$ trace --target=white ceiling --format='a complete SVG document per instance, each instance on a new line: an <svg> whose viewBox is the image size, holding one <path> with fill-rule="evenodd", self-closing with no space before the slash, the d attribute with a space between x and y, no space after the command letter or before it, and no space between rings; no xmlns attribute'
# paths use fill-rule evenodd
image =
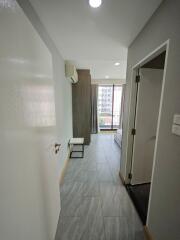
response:
<svg viewBox="0 0 180 240"><path fill-rule="evenodd" d="M93 79L104 79L106 74L110 78L117 79L124 79L126 76L127 52L127 48L132 42L160 4L162 0L102 0L102 6L96 9L91 8L88 3L88 0L30 0L31 3L36 11L49 34L63 57L65 59L73 61L78 68L91 68L91 74ZM114 65L115 62L120 62L120 65L116 67Z"/></svg>

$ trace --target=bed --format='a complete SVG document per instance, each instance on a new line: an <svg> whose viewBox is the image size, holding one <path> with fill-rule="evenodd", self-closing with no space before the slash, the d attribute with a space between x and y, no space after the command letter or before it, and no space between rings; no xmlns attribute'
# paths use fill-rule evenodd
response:
<svg viewBox="0 0 180 240"><path fill-rule="evenodd" d="M114 135L114 139L116 143L117 143L120 148L121 148L122 134L122 129L118 129Z"/></svg>

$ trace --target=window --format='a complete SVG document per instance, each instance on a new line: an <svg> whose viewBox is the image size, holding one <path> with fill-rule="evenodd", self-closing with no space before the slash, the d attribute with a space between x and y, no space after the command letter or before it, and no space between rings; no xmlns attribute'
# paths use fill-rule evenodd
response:
<svg viewBox="0 0 180 240"><path fill-rule="evenodd" d="M122 91L122 87L117 85L100 85L98 89L98 109L99 121L99 125L100 129L106 129L111 130L119 128L120 121L121 103Z"/></svg>

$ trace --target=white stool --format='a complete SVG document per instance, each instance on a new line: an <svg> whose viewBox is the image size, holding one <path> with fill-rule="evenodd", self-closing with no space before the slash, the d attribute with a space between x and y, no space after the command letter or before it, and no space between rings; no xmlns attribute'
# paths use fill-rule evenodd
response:
<svg viewBox="0 0 180 240"><path fill-rule="evenodd" d="M70 158L83 158L84 156L84 138L71 138L69 142L69 145L72 146L72 149L70 153ZM72 154L73 152L78 152L82 153L80 157L72 157ZM82 150L80 151L79 149L78 151L76 150L74 151L73 148L74 144L76 146L82 146Z"/></svg>

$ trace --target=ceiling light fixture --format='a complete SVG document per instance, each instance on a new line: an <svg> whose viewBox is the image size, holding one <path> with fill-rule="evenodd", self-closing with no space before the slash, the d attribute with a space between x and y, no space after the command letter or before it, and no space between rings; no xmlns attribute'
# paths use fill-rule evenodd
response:
<svg viewBox="0 0 180 240"><path fill-rule="evenodd" d="M113 65L118 66L121 64L118 62L117 62Z"/></svg>
<svg viewBox="0 0 180 240"><path fill-rule="evenodd" d="M89 5L94 8L98 8L102 3L102 0L89 0Z"/></svg>
<svg viewBox="0 0 180 240"><path fill-rule="evenodd" d="M109 76L107 75L104 77L107 79L109 79Z"/></svg>

